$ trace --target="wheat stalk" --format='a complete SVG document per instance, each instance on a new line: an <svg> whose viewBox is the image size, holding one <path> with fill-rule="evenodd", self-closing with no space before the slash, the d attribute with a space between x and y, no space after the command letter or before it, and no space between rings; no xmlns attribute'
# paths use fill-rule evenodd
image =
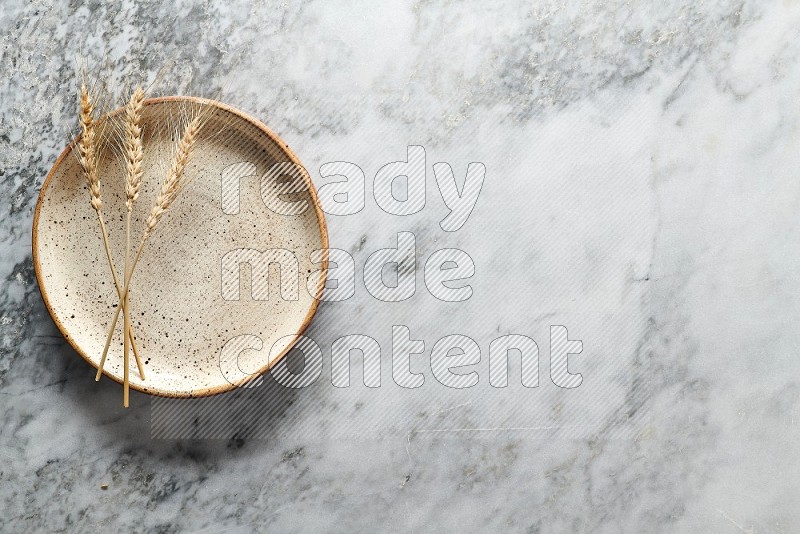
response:
<svg viewBox="0 0 800 534"><path fill-rule="evenodd" d="M143 151L141 120L144 96L144 91L138 86L134 91L125 109L125 130L124 145L127 171L125 188L127 213L126 222L125 257L124 285L128 286L129 276L130 246L130 230L133 205L138 197L141 184ZM129 406L129 336L123 336L124 340L123 402L124 408ZM126 290L123 301L124 325L123 332L127 332L130 327L130 315L128 294Z"/></svg>
<svg viewBox="0 0 800 534"><path fill-rule="evenodd" d="M187 184L183 178L185 169L205 119L205 114L199 112L185 126L183 133L174 148L174 155L173 160L146 221L146 226L127 274L127 278L120 301L117 306L107 337L106 343L99 367L97 372L101 372L107 355L120 312L127 298L134 271L138 263L146 243L162 218Z"/></svg>
<svg viewBox="0 0 800 534"><path fill-rule="evenodd" d="M82 84L80 89L79 112L79 121L81 136L77 143L79 156L79 162L83 169L90 195L90 202L97 215L101 231L105 252L118 295L121 299L122 293L122 286L119 282L110 248L108 235L102 211L102 204L100 180L98 169L98 146L97 129L98 121L94 119L95 109L90 93L85 84ZM127 334L126 339L130 339L140 376L144 380L144 370L131 326L125 330Z"/></svg>

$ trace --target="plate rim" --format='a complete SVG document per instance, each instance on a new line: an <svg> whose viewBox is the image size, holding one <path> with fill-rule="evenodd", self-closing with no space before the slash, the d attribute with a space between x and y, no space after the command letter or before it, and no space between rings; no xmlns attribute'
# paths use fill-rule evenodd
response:
<svg viewBox="0 0 800 534"><path fill-rule="evenodd" d="M306 168L284 140L258 119L247 113L217 100L194 96L173 95L148 98L142 104L146 106L168 102L188 102L211 106L239 117L250 123L270 138L288 156L290 161L301 168L303 177L308 189L317 218L323 252L320 280L316 294L308 311L293 338L283 351L252 375L253 377L265 374L293 348L310 324L319 306L323 290L326 284L329 259L328 251L329 245L327 226L325 216L321 207L317 191ZM75 136L55 160L42 185L36 203L32 226L32 259L39 292L50 316L61 334L71 347L95 370L98 366L68 333L56 314L43 283L43 275L38 250L38 233L40 213L45 194L57 169L72 152L80 136ZM213 396L239 388L253 378L249 378L240 382L185 391L176 391L144 386L130 381L130 388L149 395L171 398L196 398ZM122 385L123 380L104 368L103 375ZM124 108L120 107L105 114L111 116L122 112Z"/></svg>

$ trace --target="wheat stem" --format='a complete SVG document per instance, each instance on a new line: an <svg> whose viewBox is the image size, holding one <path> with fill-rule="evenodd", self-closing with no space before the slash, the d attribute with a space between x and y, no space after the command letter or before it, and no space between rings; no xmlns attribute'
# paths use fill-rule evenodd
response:
<svg viewBox="0 0 800 534"><path fill-rule="evenodd" d="M122 292L123 288L118 279L111 252L105 224L102 212L98 212L98 217L106 253L114 282L119 298L122 299ZM135 340L132 327L130 324L127 330L141 379L145 380L144 368ZM99 365L95 380L99 381L102 374L102 365Z"/></svg>
<svg viewBox="0 0 800 534"><path fill-rule="evenodd" d="M127 174L126 179L126 205L127 209L126 226L124 282L126 289L129 283L130 239L130 232L132 211L133 205L138 197L142 174L143 146L141 124L141 118L144 96L144 91L138 86L134 91L125 109L125 150ZM124 356L123 387L123 407L129 407L129 353L130 347L129 336L123 335ZM124 319L124 325L123 332L128 332L130 327L130 319L129 300L126 292L122 300Z"/></svg>
<svg viewBox="0 0 800 534"><path fill-rule="evenodd" d="M123 289L120 299L115 311L115 314L108 332L104 349L98 368L98 376L102 372L104 365L118 320L120 312L123 310L123 303L128 297L128 292L133 273L141 255L147 239L148 237L144 236L138 248L130 267L130 271L127 277L127 283Z"/></svg>
<svg viewBox="0 0 800 534"><path fill-rule="evenodd" d="M129 407L129 336L123 336L124 340L124 358L123 363L124 367L123 376L123 407ZM128 288L129 278L129 250L130 236L131 214L131 207L129 207L127 212L126 231L125 262L125 287ZM129 301L127 291L122 299L124 318L124 325L123 332L127 332L130 326Z"/></svg>

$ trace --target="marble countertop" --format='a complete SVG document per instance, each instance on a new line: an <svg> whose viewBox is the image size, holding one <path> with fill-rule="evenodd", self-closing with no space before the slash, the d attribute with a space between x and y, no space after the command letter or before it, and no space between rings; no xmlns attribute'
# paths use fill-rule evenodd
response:
<svg viewBox="0 0 800 534"><path fill-rule="evenodd" d="M70 2L6 0L0 20L0 531L87 531L103 528L150 532L352 531L679 532L799 532L800 490L800 276L800 4L785 1L543 2L307 2ZM266 386L262 393L184 402L133 394L130 410L120 407L118 384L92 381L93 370L65 343L43 305L32 266L31 224L39 188L73 127L76 64L88 64L113 85L158 80L159 92L217 97L258 117L286 140L322 187L325 162L353 162L366 174L366 207L352 216L328 215L331 246L351 252L356 264L355 297L342 303L323 303L308 334L323 349L322 377L302 390ZM369 254L396 244L399 231L415 234L417 292L403 302L380 302L365 289L361 275ZM426 204L422 211L401 217L382 211L371 193L374 176L384 164L403 160L413 145L425 148ZM367 388L355 364L349 388L331 385L331 343L344 334L370 335L382 345L381 388ZM426 290L423 275L426 259L441 248L461 248L476 264L469 301L443 303ZM474 209L462 228L448 233L439 224L449 212L437 187L433 164L448 162L459 182L471 163L483 163L486 177ZM445 388L430 369L432 347L452 333L473 338L481 353L478 384L468 389ZM506 389L489 383L489 345L505 333L529 336L540 348L539 386L522 387L519 367L512 364ZM392 326L403 325L426 347L409 365L426 380L420 388L406 389L392 381ZM554 385L550 328L563 324L584 351L569 356L569 371L583 376L579 388ZM224 426L208 419L208 405L225 412Z"/></svg>

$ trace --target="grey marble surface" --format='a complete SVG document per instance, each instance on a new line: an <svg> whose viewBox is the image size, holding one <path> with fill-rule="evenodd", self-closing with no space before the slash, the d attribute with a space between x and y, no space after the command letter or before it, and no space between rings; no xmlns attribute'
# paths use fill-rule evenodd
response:
<svg viewBox="0 0 800 534"><path fill-rule="evenodd" d="M88 531L103 529L160 532L340 531L695 532L800 532L800 361L798 256L800 249L800 4L786 1L546 2L289 3L201 2L65 2L5 0L0 21L0 531ZM93 370L64 342L44 308L31 264L31 223L39 187L72 128L77 59L86 58L111 84L156 79L163 65L171 64L157 92L216 96L257 116L287 140L321 186L320 165L336 160L357 163L370 181L382 164L404 159L408 144L426 147L428 203L417 215L396 218L380 210L369 193L363 213L329 218L331 245L354 254L358 276L370 252L393 245L397 231L415 232L418 272L438 248L460 247L474 258L473 297L457 305L439 302L422 289L402 303L382 303L369 295L358 277L353 300L323 305L309 334L324 349L323 377L307 389L274 392L255 417L270 430L258 436L235 431L224 439L158 439L150 420L162 404L136 393L128 411L119 406L119 385L92 381ZM564 324L585 349L569 362L585 381L573 391L554 387L543 364L538 389L521 388L517 374L504 391L488 386L488 343L506 332L535 338L547 363L549 325ZM384 351L382 388L330 386L330 344L343 334L368 334L389 348L394 324L406 325L427 350L411 365L427 379L423 387L409 391L392 383L390 352ZM430 167L442 160L463 177L469 162L484 162L487 178L473 214L458 232L442 232L438 222L447 214ZM436 339L455 333L472 337L482 349L479 385L466 391L445 389L433 379L428 357Z"/></svg>

